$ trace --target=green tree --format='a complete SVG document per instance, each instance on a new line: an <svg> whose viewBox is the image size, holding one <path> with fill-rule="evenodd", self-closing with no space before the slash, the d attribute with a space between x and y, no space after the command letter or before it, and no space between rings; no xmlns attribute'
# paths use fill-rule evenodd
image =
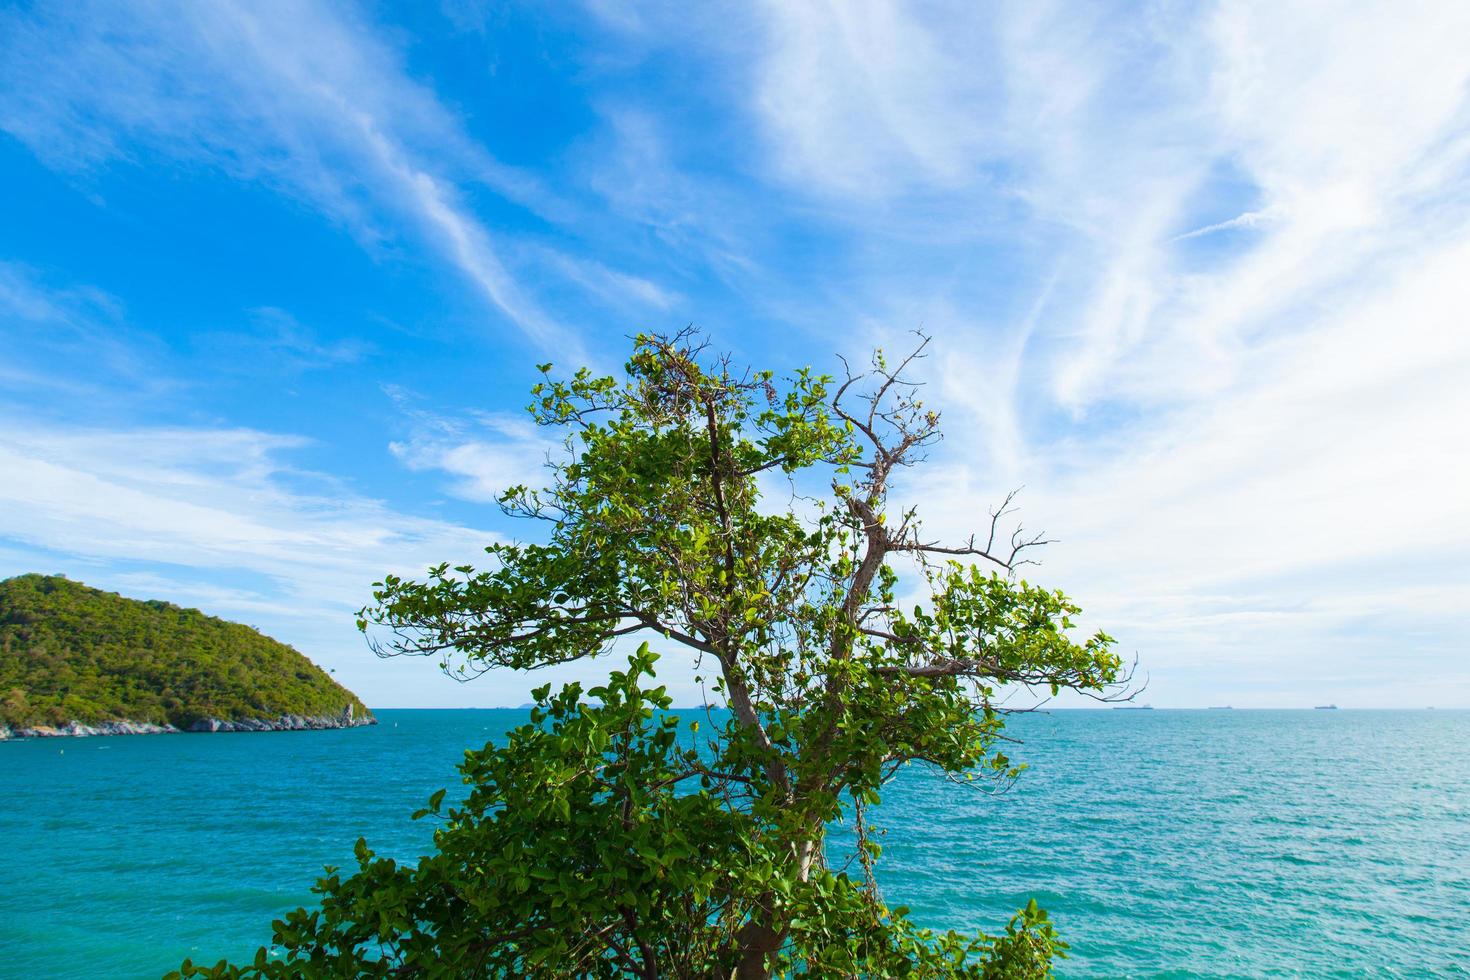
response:
<svg viewBox="0 0 1470 980"><path fill-rule="evenodd" d="M1076 606L1060 593L1018 581L1014 573L1039 537L1000 531L1006 508L995 512L985 536L949 545L926 539L916 509L889 506L893 478L940 438L939 421L905 375L926 344L892 367L878 353L870 370L835 380L802 369L779 385L771 372L740 372L687 333L638 337L622 380L585 371L533 387L535 422L564 433L566 455L550 465L545 487L513 487L500 499L506 512L545 524L539 543L493 545L488 568L436 566L422 582L385 576L360 622L386 654L432 655L459 675L493 667L528 669L595 656L619 636L647 633L690 651L696 675L729 704L728 721L698 735L669 713L665 690L645 684L654 664L646 645L600 689L540 690L534 718L504 745L466 754L467 801L445 810L441 791L423 814L443 818L434 853L411 868L374 855L360 842L357 873L321 880L322 907L275 924L285 961L259 955L255 968L185 966L184 975L723 977L817 976L1044 977L1061 945L1034 902L998 936L928 932L880 898L868 812L898 768L916 762L958 779L1010 780L1019 770L999 748L1004 715L993 702L1003 684L1100 693L1119 681L1120 662L1105 635L1071 638ZM788 477L802 511L761 506L763 483ZM854 861L832 853L826 830L839 819L856 827Z"/></svg>

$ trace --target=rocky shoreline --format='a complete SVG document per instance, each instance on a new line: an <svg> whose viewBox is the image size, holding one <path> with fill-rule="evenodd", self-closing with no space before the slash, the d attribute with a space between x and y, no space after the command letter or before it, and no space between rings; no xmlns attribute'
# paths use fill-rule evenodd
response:
<svg viewBox="0 0 1470 980"><path fill-rule="evenodd" d="M377 725L377 719L370 714L357 715L352 705L348 705L340 714L311 716L288 714L272 719L250 719L224 720L211 718L199 719L185 728L126 720L120 720L86 724L74 721L60 727L40 726L13 729L0 724L0 740L35 738L194 733L325 730Z"/></svg>

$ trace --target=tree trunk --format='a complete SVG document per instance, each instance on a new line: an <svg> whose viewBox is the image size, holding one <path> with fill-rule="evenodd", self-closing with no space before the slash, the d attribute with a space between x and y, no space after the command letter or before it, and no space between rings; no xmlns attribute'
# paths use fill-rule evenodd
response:
<svg viewBox="0 0 1470 980"><path fill-rule="evenodd" d="M739 943L741 955L734 974L735 980L769 980L773 973L767 955L779 949L784 939L784 930L779 932L766 923L750 922L741 929Z"/></svg>

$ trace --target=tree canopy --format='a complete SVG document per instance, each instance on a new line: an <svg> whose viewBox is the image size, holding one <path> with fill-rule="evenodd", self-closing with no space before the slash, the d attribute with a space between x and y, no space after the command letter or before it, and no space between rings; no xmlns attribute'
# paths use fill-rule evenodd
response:
<svg viewBox="0 0 1470 980"><path fill-rule="evenodd" d="M623 378L544 373L529 410L538 424L563 433L565 455L550 462L545 486L509 488L502 507L543 527L532 541L490 546L486 568L437 566L421 582L386 576L359 620L384 655L430 655L459 676L494 667L528 669L600 655L625 635L688 651L696 676L729 705L727 719L698 734L667 713L667 693L647 683L655 660L645 645L601 688L540 689L534 718L505 744L466 754L467 800L446 809L440 792L423 815L443 819L434 853L410 868L359 847L357 872L320 881L321 909L299 911L275 926L287 959L182 971L201 975L706 977L832 976L1043 977L1060 942L1033 903L996 936L927 932L881 899L869 813L899 768L916 763L962 781L1011 780L1020 769L1000 748L1005 713L996 702L1007 684L1103 694L1119 681L1121 664L1105 634L1074 638L1075 605L1061 593L1016 578L1038 536L1004 528L1004 505L979 535L948 544L926 536L917 508L890 504L895 479L940 438L939 420L907 375L924 346L891 366L879 352L868 370L834 379L803 369L786 378L739 370L688 333L637 337ZM834 854L827 828L841 820L856 828L854 854ZM787 507L771 505L782 478L791 489Z"/></svg>
<svg viewBox="0 0 1470 980"><path fill-rule="evenodd" d="M359 717L369 714L359 700L299 652L248 627L161 601L140 601L85 586L64 577L27 574L0 581L0 724L12 727L125 720L186 727L198 719L273 719L288 714L309 716L338 715L350 704Z"/></svg>

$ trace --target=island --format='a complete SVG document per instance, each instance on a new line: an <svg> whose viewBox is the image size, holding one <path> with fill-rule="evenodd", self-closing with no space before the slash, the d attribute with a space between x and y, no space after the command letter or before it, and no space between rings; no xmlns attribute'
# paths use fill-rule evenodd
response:
<svg viewBox="0 0 1470 980"><path fill-rule="evenodd" d="M31 737L209 732L247 732L346 728L378 723L361 701L298 651L247 626L159 600L141 601L89 587L60 575L26 574L0 581L0 740Z"/></svg>

